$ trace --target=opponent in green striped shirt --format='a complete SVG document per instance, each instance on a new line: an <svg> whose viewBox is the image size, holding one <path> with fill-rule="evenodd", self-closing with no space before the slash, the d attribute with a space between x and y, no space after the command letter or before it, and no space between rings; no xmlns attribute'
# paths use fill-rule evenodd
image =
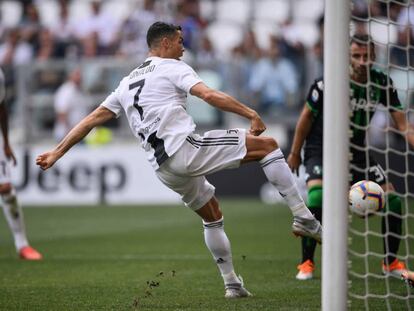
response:
<svg viewBox="0 0 414 311"><path fill-rule="evenodd" d="M390 274L400 277L402 272L406 270L404 263L398 260L396 256L400 243L402 229L401 206L401 200L394 192L394 187L387 179L385 172L365 148L365 138L369 124L376 109L381 106L388 110L397 128L406 138L411 146L414 146L414 128L408 122L391 79L384 73L373 68L371 64L375 59L374 45L367 43L372 42L367 35L358 35L351 38L350 49L351 64L350 105L351 114L350 119L350 142L352 183L366 179L377 182L385 191L389 192L385 209L394 213L386 213L382 220L382 234L388 233L384 239L384 258L382 264L383 273ZM297 171L301 163L300 151L304 145L304 163L308 176L307 180L308 194L308 207L313 212L317 219L322 220L322 184L323 172L322 168L323 132L323 96L324 84L323 79L317 79L311 87L305 104L297 124L288 163L293 171ZM312 278L315 267L314 262L315 241L304 237L302 241L302 259L296 279L304 280ZM325 105L335 105L335 102L325 102Z"/></svg>

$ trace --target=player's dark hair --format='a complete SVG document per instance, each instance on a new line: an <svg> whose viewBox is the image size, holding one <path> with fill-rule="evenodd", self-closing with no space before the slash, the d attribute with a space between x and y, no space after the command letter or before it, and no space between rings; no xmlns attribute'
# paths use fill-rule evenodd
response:
<svg viewBox="0 0 414 311"><path fill-rule="evenodd" d="M372 37L370 35L366 34L356 34L351 37L350 44L352 44L354 43L358 45L373 45Z"/></svg>
<svg viewBox="0 0 414 311"><path fill-rule="evenodd" d="M158 43L160 39L167 36L168 37L172 36L177 32L175 31L181 30L181 26L163 22L154 22L149 28L147 32L147 38L146 36L148 47L151 48Z"/></svg>

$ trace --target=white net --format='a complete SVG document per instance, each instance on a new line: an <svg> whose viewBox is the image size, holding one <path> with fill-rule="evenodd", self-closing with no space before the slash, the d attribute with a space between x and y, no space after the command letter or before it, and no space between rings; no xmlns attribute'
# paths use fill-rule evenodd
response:
<svg viewBox="0 0 414 311"><path fill-rule="evenodd" d="M414 269L414 133L411 138L412 146L405 137L407 132L397 126L406 120L414 125L414 5L413 1L363 0L353 0L351 19L352 23L351 32L363 46L364 40L368 40L367 46L375 45L375 54L369 51L372 67L366 81L360 80L354 70L351 75L351 147L355 153L351 166L353 182L357 179L370 179L384 185L388 180L394 187L396 192L387 192L387 206L375 216L362 219L350 214L349 233L349 266L348 270L349 284L348 296L350 310L414 310L414 290L405 285L398 275L403 263L410 271ZM366 132L366 141L361 145L356 137ZM374 165L377 163L382 167L387 180L382 179L382 170ZM384 268L391 273L383 274L383 261L388 265ZM393 86L398 96L399 102L393 94ZM353 56L351 42L351 62L356 60ZM376 110L375 114L371 117L372 110ZM358 35L366 33L369 37ZM399 211L400 201L402 207Z"/></svg>

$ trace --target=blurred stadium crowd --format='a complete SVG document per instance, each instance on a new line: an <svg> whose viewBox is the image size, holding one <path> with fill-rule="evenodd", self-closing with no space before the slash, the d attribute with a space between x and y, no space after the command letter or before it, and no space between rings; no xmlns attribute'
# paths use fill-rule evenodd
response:
<svg viewBox="0 0 414 311"><path fill-rule="evenodd" d="M89 95L91 108L115 88L121 77L142 61L147 51L146 30L154 21L161 20L179 24L183 27L186 51L184 59L198 70L202 78L208 83L233 95L261 112L269 122L282 122L291 124L296 118L311 82L323 73L323 0L102 0L98 1L82 0L31 0L11 1L5 0L0 2L0 65L6 73L9 105L13 114L29 113L26 119L20 116L20 122L35 124L26 132L44 137L44 131L54 125L53 96L73 68L80 65L82 73L82 90ZM414 38L414 6L402 0L394 1L381 1L353 0L352 17L355 32L370 32L379 50L377 60L379 65L396 67L404 70L400 80L406 79L402 88L408 89L407 67L414 64L414 47L410 44ZM205 120L208 125L215 126L224 120L214 113ZM204 113L195 111L195 118Z"/></svg>

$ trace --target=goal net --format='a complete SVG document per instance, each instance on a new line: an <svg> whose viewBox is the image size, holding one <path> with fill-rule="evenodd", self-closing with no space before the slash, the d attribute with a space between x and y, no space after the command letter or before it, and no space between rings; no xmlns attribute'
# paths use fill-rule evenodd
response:
<svg viewBox="0 0 414 311"><path fill-rule="evenodd" d="M350 148L360 154L366 155L361 160L365 165L355 165L355 158L350 163L350 180L354 182L357 175L359 179L369 179L381 184L391 182L395 189L386 193L386 207L373 216L362 219L355 215L349 214L348 234L348 309L353 310L414 310L414 290L405 285L397 274L393 276L403 264L410 270L414 270L414 150L405 138L407 133L398 128L396 121L401 124L405 121L398 119L400 110L409 123L414 124L414 3L410 0L353 0L351 8L351 36L364 34L369 36L358 36L362 41L365 37L369 42L360 42L375 48L369 50L370 69L366 81L357 80L351 72L350 91L351 101ZM361 147L356 137L364 132L365 142ZM373 165L371 158L380 166ZM394 87L398 98L393 92Z"/></svg>

